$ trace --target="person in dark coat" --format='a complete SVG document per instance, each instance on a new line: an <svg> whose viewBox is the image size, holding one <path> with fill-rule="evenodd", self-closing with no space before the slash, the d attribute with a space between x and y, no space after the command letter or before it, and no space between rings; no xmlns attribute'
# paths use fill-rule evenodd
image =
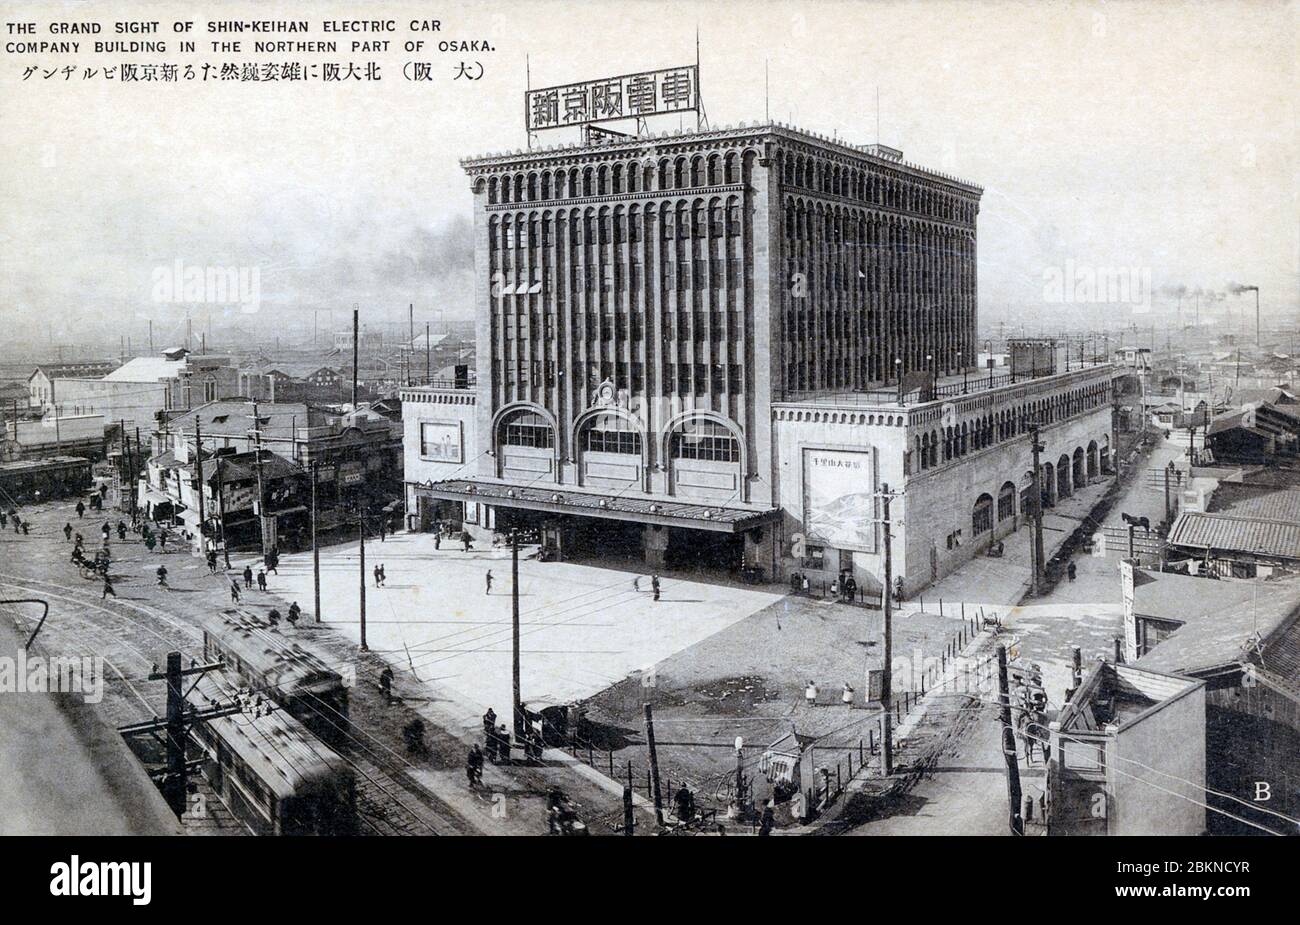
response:
<svg viewBox="0 0 1300 925"><path fill-rule="evenodd" d="M86 511L85 504L80 500L76 503L75 509L79 519L84 517L85 509Z"/></svg>
<svg viewBox="0 0 1300 925"><path fill-rule="evenodd" d="M65 523L63 530L65 537L65 542L70 542L73 531L70 523Z"/></svg>
<svg viewBox="0 0 1300 925"><path fill-rule="evenodd" d="M239 603L241 598L238 581L232 579L230 589L232 603Z"/></svg>
<svg viewBox="0 0 1300 925"><path fill-rule="evenodd" d="M253 582L253 573L250 566L246 566L243 572L244 589L251 589Z"/></svg>
<svg viewBox="0 0 1300 925"><path fill-rule="evenodd" d="M660 599L660 580L656 573L656 575L652 575L651 582L651 587L653 595L653 601L658 602Z"/></svg>
<svg viewBox="0 0 1300 925"><path fill-rule="evenodd" d="M291 604L288 610L287 618L290 624L295 626L301 615L301 608L295 599Z"/></svg>
<svg viewBox="0 0 1300 925"><path fill-rule="evenodd" d="M257 576L257 582L259 590L263 592L267 591L267 580L265 570L259 569Z"/></svg>

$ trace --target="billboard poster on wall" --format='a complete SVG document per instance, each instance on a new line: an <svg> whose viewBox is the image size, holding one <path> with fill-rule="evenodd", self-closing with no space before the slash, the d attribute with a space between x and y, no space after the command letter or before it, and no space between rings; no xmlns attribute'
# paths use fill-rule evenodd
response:
<svg viewBox="0 0 1300 925"><path fill-rule="evenodd" d="M427 422L421 424L421 459L445 463L463 463L461 428L460 422Z"/></svg>
<svg viewBox="0 0 1300 925"><path fill-rule="evenodd" d="M817 450L804 448L803 481L804 526L810 540L840 549L874 552L876 541L876 506L872 452L865 451Z"/></svg>

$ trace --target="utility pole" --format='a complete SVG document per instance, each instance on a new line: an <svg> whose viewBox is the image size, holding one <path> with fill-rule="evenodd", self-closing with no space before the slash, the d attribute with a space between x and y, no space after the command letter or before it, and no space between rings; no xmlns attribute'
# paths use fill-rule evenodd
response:
<svg viewBox="0 0 1300 925"><path fill-rule="evenodd" d="M652 794L655 808L656 822L659 826L663 826L663 805L653 723L652 705L648 702L643 706L645 728L651 775Z"/></svg>
<svg viewBox="0 0 1300 925"><path fill-rule="evenodd" d="M891 715L892 687L891 679L892 665L892 609L893 599L892 576L892 524L890 511L891 497L888 483L881 483L882 502L882 521L884 528L883 648L882 654L883 664L881 691L882 712L881 719L881 771L883 776L891 776L893 769Z"/></svg>
<svg viewBox="0 0 1300 925"><path fill-rule="evenodd" d="M184 813L186 804L185 724L184 719L185 698L181 686L183 675L180 651L167 653L165 678L167 687L166 720L166 775L162 787L164 796L169 806L178 817Z"/></svg>
<svg viewBox="0 0 1300 925"><path fill-rule="evenodd" d="M200 553L206 555L205 541L204 537L206 524L204 498L204 485L202 461L202 447L199 415L196 411L195 424L196 445L195 450L195 470L197 474L198 518Z"/></svg>
<svg viewBox="0 0 1300 925"><path fill-rule="evenodd" d="M167 685L167 704L165 718L148 720L119 727L118 732L125 737L164 733L166 740L166 766L162 781L162 791L171 809L179 818L186 811L188 775L191 769L199 767L202 761L186 761L186 744L189 730L195 724L245 712L246 706L238 700L229 701L201 709L189 707L181 685L184 678L224 667L224 663L220 661L205 664L193 664L188 668L182 669L180 651L168 652L165 672L160 674L156 669L148 676L148 681L164 680Z"/></svg>
<svg viewBox="0 0 1300 925"><path fill-rule="evenodd" d="M262 435L258 407L258 403L255 399L252 403L253 409L253 434L255 442L255 469L257 477L257 490L258 494L257 503L258 526L260 537L260 547L264 559L268 551L266 540L266 531L265 524L266 518L264 485L262 459Z"/></svg>
<svg viewBox="0 0 1300 925"><path fill-rule="evenodd" d="M524 721L521 694L520 663L520 620L518 564L518 531L512 529L511 533L512 631L512 669L514 730L516 738L522 738L524 731Z"/></svg>
<svg viewBox="0 0 1300 925"><path fill-rule="evenodd" d="M225 528L225 519L223 465L223 457L217 454L216 459L217 491L220 537L226 570L230 570L229 546L227 540Z"/></svg>
<svg viewBox="0 0 1300 925"><path fill-rule="evenodd" d="M365 512L363 499L358 494L358 522L360 543L359 548L360 561L359 570L359 583L360 651L368 651L366 636L366 578L365 555L365 525L364 520Z"/></svg>
<svg viewBox="0 0 1300 925"><path fill-rule="evenodd" d="M1000 644L997 648L999 690L1003 750L1006 763L1009 810L1009 823L1012 834L1024 835L1023 820L1021 813L1021 802L1022 796L1018 768L1015 735L1012 724L1006 647Z"/></svg>
<svg viewBox="0 0 1300 925"><path fill-rule="evenodd" d="M426 386L431 384L431 340L430 325L426 322L426 373L425 382Z"/></svg>
<svg viewBox="0 0 1300 925"><path fill-rule="evenodd" d="M310 468L311 488L311 537L313 560L314 598L314 608L315 622L321 623L320 580L320 567L317 534L317 491L318 463L313 461Z"/></svg>
<svg viewBox="0 0 1300 925"><path fill-rule="evenodd" d="M1031 495L1031 510L1034 521L1032 592L1037 595L1044 566L1044 556L1042 526L1042 502L1040 454L1046 447L1039 440L1039 425L1035 422L1030 424L1030 428L1033 474L1033 485Z"/></svg>

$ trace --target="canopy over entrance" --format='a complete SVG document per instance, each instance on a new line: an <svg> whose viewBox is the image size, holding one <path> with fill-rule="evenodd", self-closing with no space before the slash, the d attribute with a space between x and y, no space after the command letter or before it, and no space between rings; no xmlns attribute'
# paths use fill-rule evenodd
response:
<svg viewBox="0 0 1300 925"><path fill-rule="evenodd" d="M779 518L779 509L756 510L583 492L564 486L528 487L506 483L460 480L448 480L434 483L415 484L418 492L432 498L555 513L737 534Z"/></svg>

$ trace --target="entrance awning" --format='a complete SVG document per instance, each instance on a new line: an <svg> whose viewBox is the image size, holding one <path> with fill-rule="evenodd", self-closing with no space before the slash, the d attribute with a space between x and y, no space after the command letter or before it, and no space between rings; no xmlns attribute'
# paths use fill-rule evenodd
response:
<svg viewBox="0 0 1300 925"><path fill-rule="evenodd" d="M592 493L576 490L567 486L529 487L504 483L463 480L448 480L435 483L412 483L417 493L432 498L578 516L627 521L734 534L771 522L780 516L779 509L760 510Z"/></svg>

